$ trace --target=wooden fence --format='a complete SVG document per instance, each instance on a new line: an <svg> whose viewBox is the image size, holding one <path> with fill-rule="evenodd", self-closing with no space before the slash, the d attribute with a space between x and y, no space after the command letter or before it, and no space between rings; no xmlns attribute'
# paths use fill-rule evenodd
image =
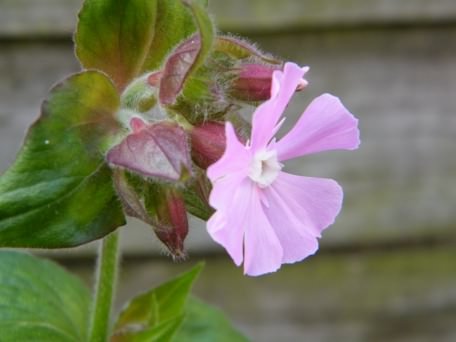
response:
<svg viewBox="0 0 456 342"><path fill-rule="evenodd" d="M262 48L286 59L311 66L309 89L299 95L289 108L288 128L314 96L326 92L336 94L360 120L362 145L357 152L331 152L298 160L290 164L291 171L304 175L336 178L345 189L345 205L337 223L324 234L320 255L298 265L287 267L275 276L252 280L243 278L224 256L210 261L197 292L224 307L243 328L259 341L329 341L335 338L346 341L456 341L456 250L456 72L456 2L452 0L230 0L212 0L211 9L222 29L248 36ZM37 115L40 103L53 83L80 68L73 54L71 37L81 0L0 0L0 173L12 162L27 127ZM127 256L125 283L120 289L122 298L178 270L183 266L165 267L165 261L144 258L160 249L148 229L134 220L123 232ZM201 222L193 221L189 242L190 252L199 255L213 255L220 250L208 237ZM85 262L66 261L83 275L87 273Z"/></svg>

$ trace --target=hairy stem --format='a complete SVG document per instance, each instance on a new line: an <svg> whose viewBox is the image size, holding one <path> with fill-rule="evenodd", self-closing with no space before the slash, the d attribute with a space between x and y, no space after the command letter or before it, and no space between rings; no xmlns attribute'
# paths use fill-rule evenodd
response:
<svg viewBox="0 0 456 342"><path fill-rule="evenodd" d="M103 239L100 245L98 256L95 290L95 300L93 304L90 329L90 342L106 342L110 333L112 304L117 280L117 274L119 262L119 252L118 248L119 240L119 233L116 231Z"/></svg>

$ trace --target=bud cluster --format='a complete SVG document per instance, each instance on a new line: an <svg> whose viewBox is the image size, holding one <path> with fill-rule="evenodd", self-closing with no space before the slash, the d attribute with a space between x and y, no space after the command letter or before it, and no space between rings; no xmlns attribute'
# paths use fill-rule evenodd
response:
<svg viewBox="0 0 456 342"><path fill-rule="evenodd" d="M231 121L238 131L240 140L245 141L242 133L245 123L239 113L243 105L257 104L270 98L274 71L282 70L283 62L261 52L253 45L242 39L222 35L214 37L212 44L205 58L201 58L204 47L204 33L196 33L173 48L160 69L145 74L126 87L122 96L122 108L119 112L119 120L125 125L125 135L111 147L106 156L107 160L118 176L115 185L127 213L144 221L153 227L156 235L176 258L184 255L183 243L188 231L187 211L205 220L212 209L208 206L207 191L201 191L201 184L209 184L204 171L221 157L225 150L225 121ZM303 79L297 90L301 89L307 84Z"/></svg>

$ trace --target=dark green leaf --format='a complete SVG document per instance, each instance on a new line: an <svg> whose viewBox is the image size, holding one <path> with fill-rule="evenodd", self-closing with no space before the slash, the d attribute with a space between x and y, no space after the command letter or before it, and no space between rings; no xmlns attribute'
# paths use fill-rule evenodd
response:
<svg viewBox="0 0 456 342"><path fill-rule="evenodd" d="M177 44L194 33L196 29L191 15L180 0L131 0L127 1L111 0L86 0L80 13L77 31L75 36L77 56L85 68L93 68L101 70L107 73L121 90L133 79L139 75L159 68L165 57L173 48Z"/></svg>
<svg viewBox="0 0 456 342"><path fill-rule="evenodd" d="M200 263L191 270L160 286L133 299L121 313L115 326L115 336L121 336L128 333L131 336L141 334L145 331L151 331L155 328L159 328L162 323L177 319L185 313L185 307L189 293L194 282L203 267ZM139 341L155 341L145 339Z"/></svg>
<svg viewBox="0 0 456 342"><path fill-rule="evenodd" d="M0 254L0 341L63 342L68 341L77 342L87 340L90 299L90 293L79 280L55 264L48 261L40 260L30 255L3 250Z"/></svg>
<svg viewBox="0 0 456 342"><path fill-rule="evenodd" d="M183 341L194 342L210 342L214 341L221 342L246 342L249 340L245 337L232 326L221 311L202 302L192 296L187 305L186 316L184 322L172 341L177 342Z"/></svg>
<svg viewBox="0 0 456 342"><path fill-rule="evenodd" d="M74 246L98 239L124 224L124 216L111 182L111 171L104 161L104 152L108 141L120 130L113 116L119 105L119 98L115 88L109 79L101 73L91 71L75 75L56 86L43 104L41 116L28 132L24 145L15 162L0 179L0 246L57 248Z"/></svg>

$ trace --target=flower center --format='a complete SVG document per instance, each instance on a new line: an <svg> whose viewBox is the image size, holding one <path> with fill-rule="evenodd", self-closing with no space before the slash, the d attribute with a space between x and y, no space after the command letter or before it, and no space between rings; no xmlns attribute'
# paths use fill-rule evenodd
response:
<svg viewBox="0 0 456 342"><path fill-rule="evenodd" d="M278 161L276 151L274 150L266 151L268 150L262 150L256 153L254 157L250 166L249 175L250 179L257 183L262 188L269 186L277 177L283 165Z"/></svg>

